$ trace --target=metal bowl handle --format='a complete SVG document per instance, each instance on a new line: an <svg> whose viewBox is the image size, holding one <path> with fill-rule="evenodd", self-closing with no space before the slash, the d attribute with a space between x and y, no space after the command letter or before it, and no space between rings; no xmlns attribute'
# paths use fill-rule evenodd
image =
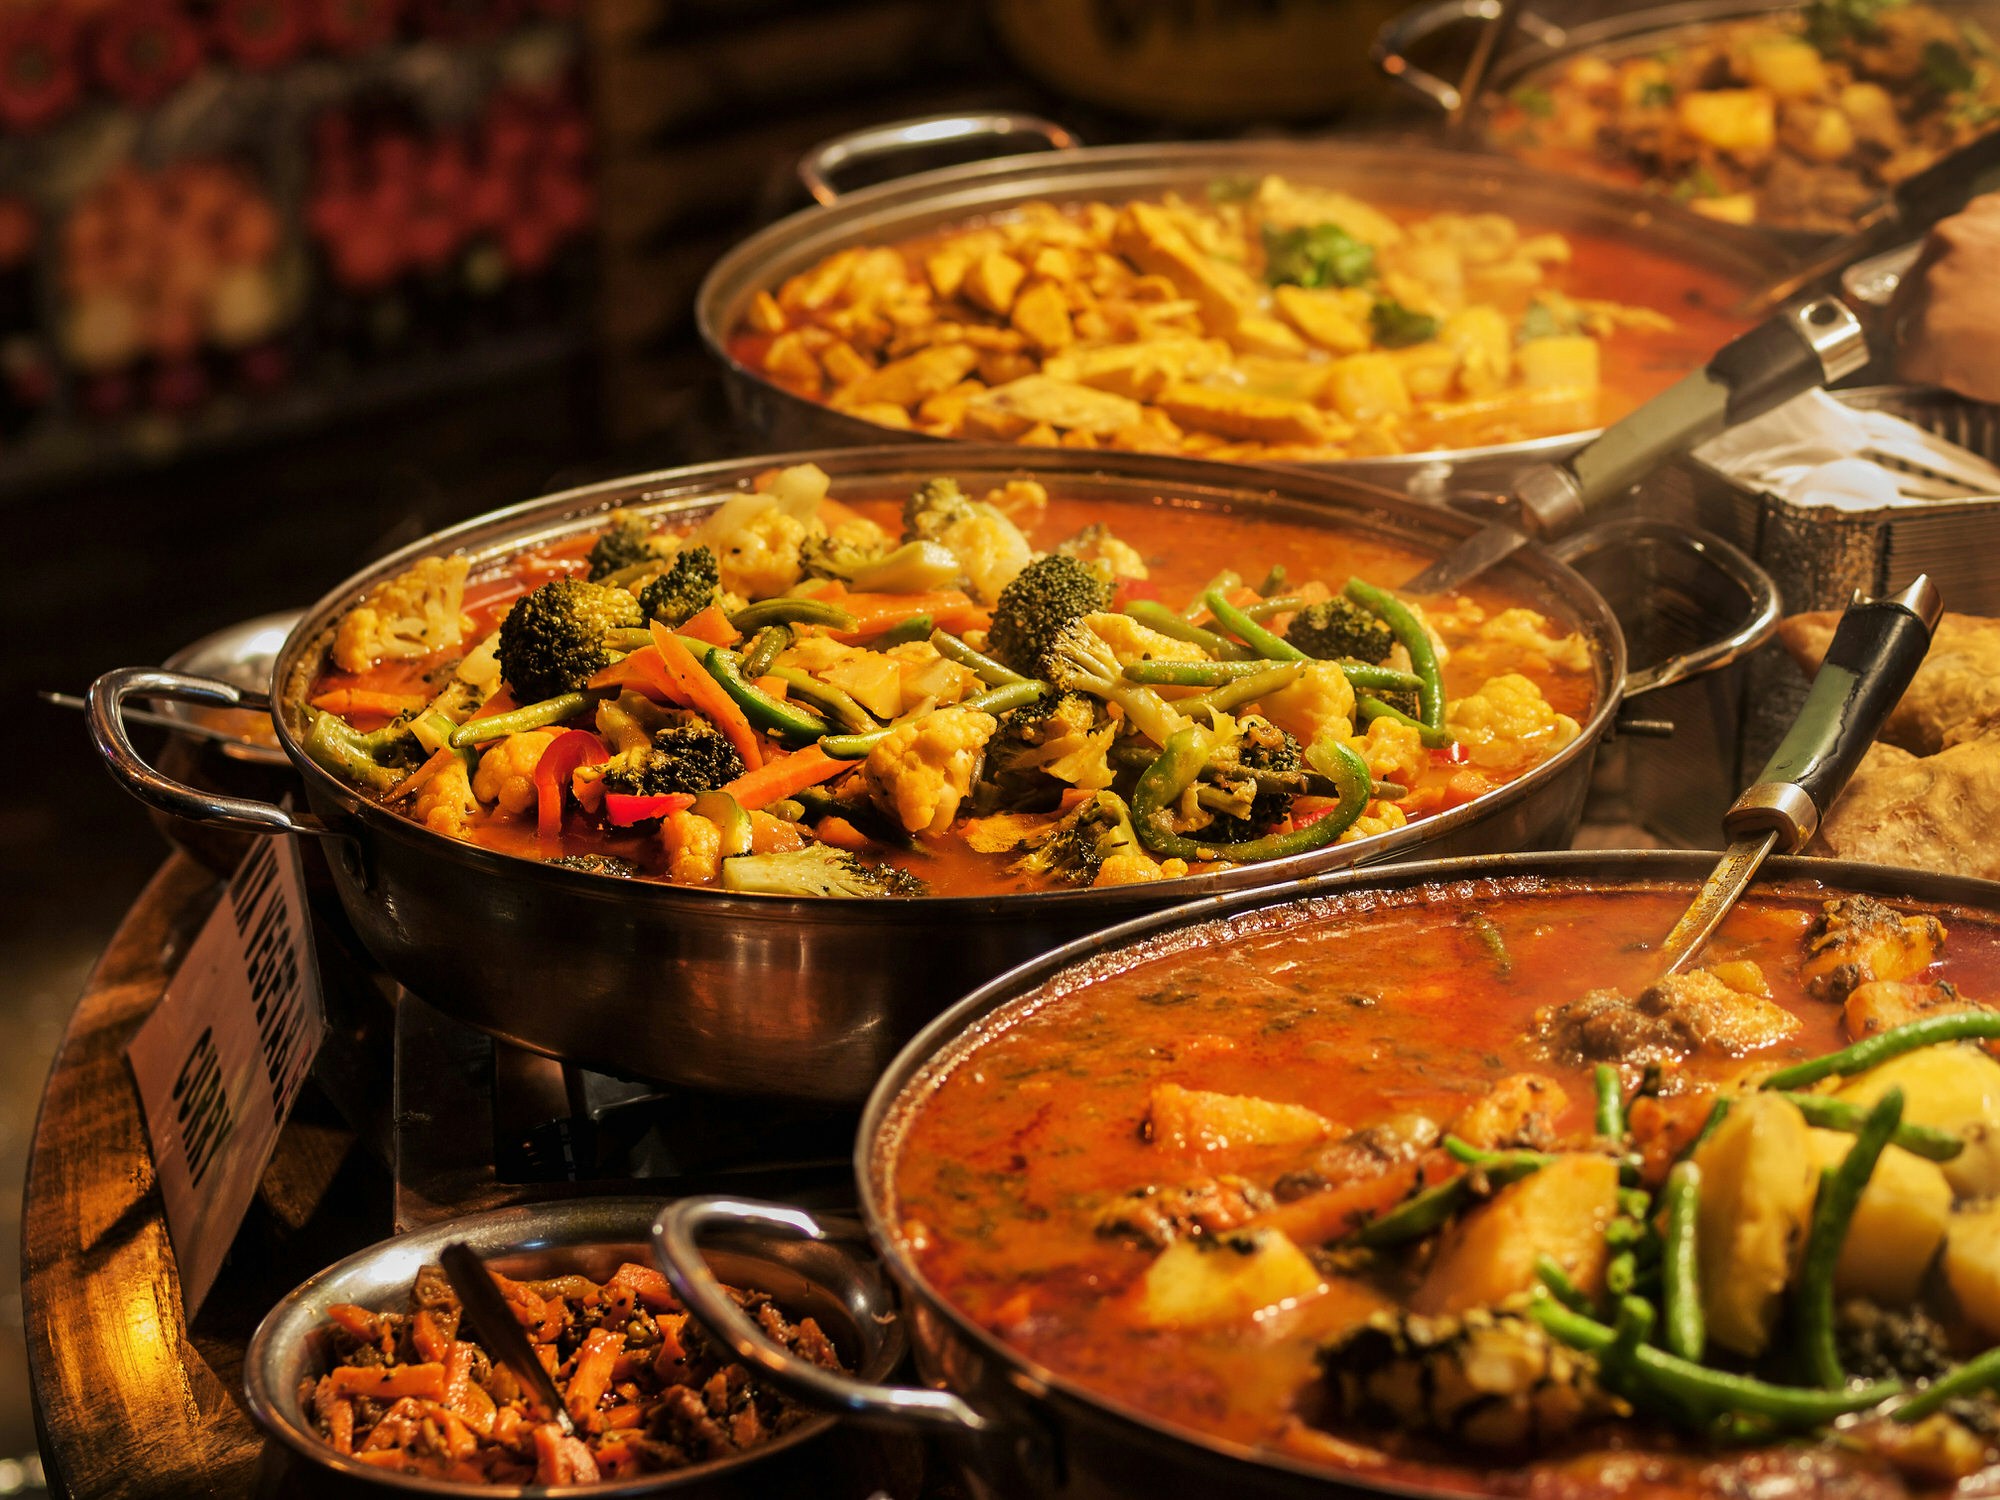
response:
<svg viewBox="0 0 2000 1500"><path fill-rule="evenodd" d="M1590 556L1646 538L1665 542L1695 554L1741 589L1751 603L1742 621L1727 633L1699 647L1627 675L1622 693L1626 701L1730 664L1763 646L1774 636L1783 609L1777 583L1760 565L1732 544L1708 532L1653 520L1637 518L1603 523L1550 545L1549 550L1559 561L1572 565Z"/></svg>
<svg viewBox="0 0 2000 1500"><path fill-rule="evenodd" d="M951 1392L874 1384L811 1363L775 1344L763 1334L719 1285L697 1246L703 1229L717 1225L750 1226L821 1242L839 1238L808 1212L783 1206L724 1197L693 1197L664 1207L653 1226L654 1254L677 1295L700 1327L789 1395L817 1409L895 1428L916 1428L964 1435L989 1433L996 1425Z"/></svg>
<svg viewBox="0 0 2000 1500"><path fill-rule="evenodd" d="M840 196L831 179L832 174L858 161L929 145L1022 135L1040 136L1052 150L1072 150L1082 145L1078 137L1061 125L1033 114L1000 111L991 113L934 115L892 122L835 136L809 149L797 163L797 174L818 204L831 206Z"/></svg>
<svg viewBox="0 0 2000 1500"><path fill-rule="evenodd" d="M1458 115L1467 105L1461 88L1413 63L1408 53L1442 30L1468 22L1496 23L1505 11L1504 0L1438 0L1432 4L1413 7L1385 23L1377 32L1369 53L1378 70L1445 114ZM1568 40L1565 30L1523 6L1515 16L1514 25L1541 46L1557 49Z"/></svg>
<svg viewBox="0 0 2000 1500"><path fill-rule="evenodd" d="M128 733L122 708L129 697L160 698L214 707L269 712L267 695L220 680L151 668L129 667L106 672L94 681L86 694L86 718L95 743L113 777L134 797L160 812L203 825L258 834L296 834L319 837L338 836L314 821L299 817L272 803L200 791L162 773L140 756Z"/></svg>

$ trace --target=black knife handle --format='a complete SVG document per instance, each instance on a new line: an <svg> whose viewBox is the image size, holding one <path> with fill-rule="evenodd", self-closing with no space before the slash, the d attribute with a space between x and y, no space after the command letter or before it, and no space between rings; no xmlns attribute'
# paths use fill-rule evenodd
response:
<svg viewBox="0 0 2000 1500"><path fill-rule="evenodd" d="M1822 298L1771 317L1726 345L1709 360L1706 372L1728 391L1722 420L1725 427L1744 423L1803 393L1838 378L1823 353L1824 342L1858 339L1865 353L1865 340L1853 315L1837 298ZM1842 322L1854 325L1850 334Z"/></svg>
<svg viewBox="0 0 2000 1500"><path fill-rule="evenodd" d="M1808 842L1923 661L1942 610L1941 598L1926 575L1920 575L1905 591L1891 598L1855 602L1845 611L1805 701L1789 731L1756 782L1730 807L1723 824L1732 841L1776 831L1781 849L1789 853Z"/></svg>

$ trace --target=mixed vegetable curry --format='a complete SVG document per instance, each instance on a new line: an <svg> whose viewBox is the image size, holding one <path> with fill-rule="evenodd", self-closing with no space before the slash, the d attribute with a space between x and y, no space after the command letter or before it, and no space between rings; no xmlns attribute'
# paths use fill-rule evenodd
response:
<svg viewBox="0 0 2000 1500"><path fill-rule="evenodd" d="M956 895L1153 881L1216 865L1272 859L1392 830L1482 796L1570 745L1594 707L1594 651L1581 635L1493 583L1420 604L1381 585L1416 573L1429 558L1362 531L1156 502L1088 505L1020 479L976 498L948 479L927 480L901 502L839 503L819 469L801 465L727 500L685 534L618 512L607 528L508 559L473 579L465 557L430 557L371 591L332 630L323 666L294 709L306 753L335 775L436 833L595 874L781 895Z"/></svg>
<svg viewBox="0 0 2000 1500"><path fill-rule="evenodd" d="M1495 105L1497 138L1530 161L1666 191L1700 212L1731 222L1841 234L1895 185L2000 124L2000 52L1962 6L1947 9L1910 0L1816 0L1752 19L1676 29L1642 52L1616 57L1583 54L1535 73Z"/></svg>
<svg viewBox="0 0 2000 1500"><path fill-rule="evenodd" d="M919 1085L884 1137L885 1213L924 1276L947 1302L1034 1361L1109 1401L1174 1425L1368 1478L1521 1494L1893 1495L1993 1475L2000 1447L2000 1140L2000 1012L1981 1004L2000 980L2000 934L1987 919L1817 892L1758 894L1730 918L1696 970L1660 982L1657 948L1688 892L1500 882L1305 905L1180 934L1120 965L1032 996Z"/></svg>
<svg viewBox="0 0 2000 1500"><path fill-rule="evenodd" d="M1040 204L896 245L846 248L755 299L729 346L734 358L787 389L885 427L955 438L1203 455L1218 459L1316 461L1458 449L1587 430L1618 416L1700 362L1739 327L1719 312L1739 299L1726 281L1625 240L1535 231L1491 212L1400 217L1345 193L1266 177L1259 183L1212 185L1205 199Z"/></svg>

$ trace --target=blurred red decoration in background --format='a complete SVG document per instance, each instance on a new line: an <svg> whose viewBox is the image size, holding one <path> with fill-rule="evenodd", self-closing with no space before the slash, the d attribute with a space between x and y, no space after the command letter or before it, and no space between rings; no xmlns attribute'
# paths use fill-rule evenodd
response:
<svg viewBox="0 0 2000 1500"><path fill-rule="evenodd" d="M83 81L79 65L80 31L74 16L67 10L52 4L0 12L0 124L13 131L32 131L53 123L72 108L82 93Z"/></svg>
<svg viewBox="0 0 2000 1500"><path fill-rule="evenodd" d="M269 70L284 66L298 56L312 40L314 19L305 0L216 0L211 19L211 33L217 45L238 64L251 70Z"/></svg>
<svg viewBox="0 0 2000 1500"><path fill-rule="evenodd" d="M125 0L98 18L92 54L96 77L102 86L128 102L143 108L159 103L198 69L204 58L204 41L200 30L174 0Z"/></svg>

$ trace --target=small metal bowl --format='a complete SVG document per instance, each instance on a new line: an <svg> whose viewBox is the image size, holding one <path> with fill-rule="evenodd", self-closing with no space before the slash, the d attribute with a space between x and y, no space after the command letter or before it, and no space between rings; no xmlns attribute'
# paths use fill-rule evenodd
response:
<svg viewBox="0 0 2000 1500"><path fill-rule="evenodd" d="M162 664L169 670L217 678L261 693L268 685L275 658L303 613L296 610L260 616L224 627L178 650ZM230 737L209 739L221 754L233 760L289 770L289 764L267 715L247 710L207 710L178 701L161 702L156 710L164 717L207 730L210 736L233 729L224 716L238 716L242 729Z"/></svg>
<svg viewBox="0 0 2000 1500"><path fill-rule="evenodd" d="M660 1203L651 1198L595 1198L517 1206L453 1219L370 1246L309 1279L279 1302L259 1325L245 1356L245 1387L251 1413L271 1438L289 1450L322 1491L497 1497L561 1494L599 1496L730 1492L745 1470L825 1436L836 1419L815 1416L760 1448L683 1470L582 1486L472 1485L393 1473L338 1454L317 1434L299 1400L300 1381L313 1372L308 1336L325 1323L328 1307L346 1302L381 1311L403 1309L417 1272L453 1240L464 1240L496 1270L520 1280L574 1273L605 1280L623 1260L651 1266L650 1231ZM907 1341L892 1291L857 1224L851 1245L710 1235L706 1255L715 1275L729 1285L766 1292L792 1317L813 1316L833 1341L846 1365L866 1381L881 1381L902 1359Z"/></svg>

